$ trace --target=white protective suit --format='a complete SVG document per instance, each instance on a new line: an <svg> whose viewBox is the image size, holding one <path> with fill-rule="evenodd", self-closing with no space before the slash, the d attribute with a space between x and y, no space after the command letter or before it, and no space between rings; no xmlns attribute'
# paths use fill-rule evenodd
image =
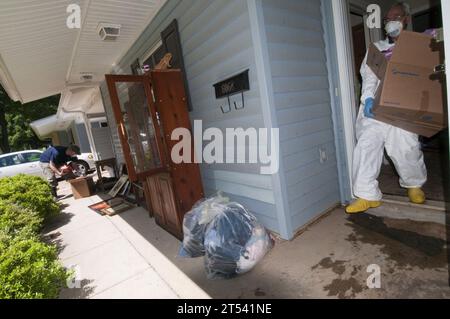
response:
<svg viewBox="0 0 450 319"><path fill-rule="evenodd" d="M382 199L382 194L378 186L377 178L379 176L384 154L383 149L385 148L389 156L392 160L400 177L400 185L405 188L421 188L427 179L427 174L423 154L421 150L418 135L376 120L364 117L364 103L367 98L374 98L377 89L380 82L376 76L366 63L367 59L367 54L362 64L360 72L363 80L362 87L361 105L356 123L356 135L358 142L354 151L353 162L353 190L356 197L372 201L378 201ZM390 44L388 39L374 43L381 52L391 48L396 44Z"/></svg>

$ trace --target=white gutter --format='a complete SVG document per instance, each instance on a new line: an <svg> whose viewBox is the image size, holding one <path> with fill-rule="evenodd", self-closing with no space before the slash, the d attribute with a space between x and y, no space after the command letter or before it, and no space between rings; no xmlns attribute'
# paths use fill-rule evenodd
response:
<svg viewBox="0 0 450 319"><path fill-rule="evenodd" d="M91 150L93 154L96 161L98 160L97 152L91 128L90 122L87 116L85 111L66 111L63 106L60 110L64 113L69 114L80 114L83 118L87 135L91 148ZM58 109L58 114L62 114L59 111Z"/></svg>
<svg viewBox="0 0 450 319"><path fill-rule="evenodd" d="M63 129L67 129L72 121L73 120L69 118L62 121L58 120L56 114L51 116L30 122L30 126L34 132L35 132L39 139L43 140L44 138L49 136L51 132Z"/></svg>
<svg viewBox="0 0 450 319"><path fill-rule="evenodd" d="M91 146L91 150L94 155L95 160L98 160L98 155L88 115L89 110L96 106L96 102L101 94L99 87L92 85L92 82L79 85L72 85L66 86L65 90L61 93L61 97L57 113L57 119L64 119L65 114L80 114L85 124L88 139ZM85 91L74 91L77 89L88 89ZM83 100L78 100L81 94ZM104 107L102 102L102 108L104 112ZM68 108L73 108L73 110L67 109Z"/></svg>

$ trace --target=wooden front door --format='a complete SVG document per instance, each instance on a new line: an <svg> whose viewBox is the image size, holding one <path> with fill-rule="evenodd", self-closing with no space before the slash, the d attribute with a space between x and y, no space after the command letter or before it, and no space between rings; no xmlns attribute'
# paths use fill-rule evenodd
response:
<svg viewBox="0 0 450 319"><path fill-rule="evenodd" d="M179 142L176 140L171 140L172 131L178 128L184 128L192 132L187 105L187 97L185 93L184 82L182 73L178 70L166 70L164 71L155 71L151 72L152 83L154 91L156 108L160 116L164 134L167 154L171 154L173 147ZM177 204L180 210L180 215L184 216L185 213L189 211L196 202L204 196L203 188L201 180L199 165L195 163L195 154L193 137L191 139L191 158L190 163L174 163L170 155L168 158L168 165L174 185L174 190L177 196Z"/></svg>

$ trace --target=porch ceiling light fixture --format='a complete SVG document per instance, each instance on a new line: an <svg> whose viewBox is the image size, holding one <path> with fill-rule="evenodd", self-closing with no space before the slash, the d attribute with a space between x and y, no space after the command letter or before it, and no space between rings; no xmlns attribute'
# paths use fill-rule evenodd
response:
<svg viewBox="0 0 450 319"><path fill-rule="evenodd" d="M101 22L99 24L97 28L97 32L99 35L102 41L114 41L119 37L121 25Z"/></svg>

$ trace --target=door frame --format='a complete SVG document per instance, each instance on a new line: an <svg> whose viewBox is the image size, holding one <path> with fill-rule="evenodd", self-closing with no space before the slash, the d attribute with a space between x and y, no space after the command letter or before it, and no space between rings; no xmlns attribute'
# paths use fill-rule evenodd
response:
<svg viewBox="0 0 450 319"><path fill-rule="evenodd" d="M334 29L341 32L334 32L335 48L334 48L337 60L339 74L336 79L340 85L335 84L336 96L342 106L342 128L345 139L345 143L347 167L350 177L352 176L353 154L356 143L354 124L356 119L356 106L354 102L356 101L355 82L353 75L353 56L350 27L349 4L347 0L332 0L332 16ZM443 18L443 26L444 30L450 30L450 1L441 1L441 5ZM444 32L446 56L450 56L450 32ZM341 185L341 188L349 186L351 190L354 182L349 177L349 185ZM446 63L446 74L450 74L450 64ZM447 81L447 92L450 92L450 81ZM447 105L450 105L450 94L447 94ZM450 129L449 131L449 150L450 148ZM448 112L449 122L450 124L450 112Z"/></svg>
<svg viewBox="0 0 450 319"><path fill-rule="evenodd" d="M441 1L441 8L443 21L443 25L444 31L447 30L447 32L444 32L444 45L446 58L447 57L450 57L450 2L448 1ZM450 77L450 62L449 64L450 59L448 58L447 58L446 69L446 75ZM450 92L450 82L448 78L447 81L447 93ZM447 95L447 106L449 106L450 104L450 96L448 93ZM448 112L448 117L449 122L447 123L450 123L450 112ZM449 131L449 149L450 147L450 129Z"/></svg>
<svg viewBox="0 0 450 319"><path fill-rule="evenodd" d="M334 124L342 127L345 150L343 159L346 163L347 174L348 178L340 180L346 181L349 185L340 185L341 189L349 188L351 195L354 199L353 190L352 170L353 164L353 152L356 145L355 123L357 114L357 106L355 87L356 83L354 73L353 45L352 43L349 4L347 0L335 0L331 2L331 11L332 25L335 31L334 34L334 49L337 61L337 74L334 80L334 96L341 106L342 110L342 118L340 123ZM348 198L344 198L344 202Z"/></svg>

